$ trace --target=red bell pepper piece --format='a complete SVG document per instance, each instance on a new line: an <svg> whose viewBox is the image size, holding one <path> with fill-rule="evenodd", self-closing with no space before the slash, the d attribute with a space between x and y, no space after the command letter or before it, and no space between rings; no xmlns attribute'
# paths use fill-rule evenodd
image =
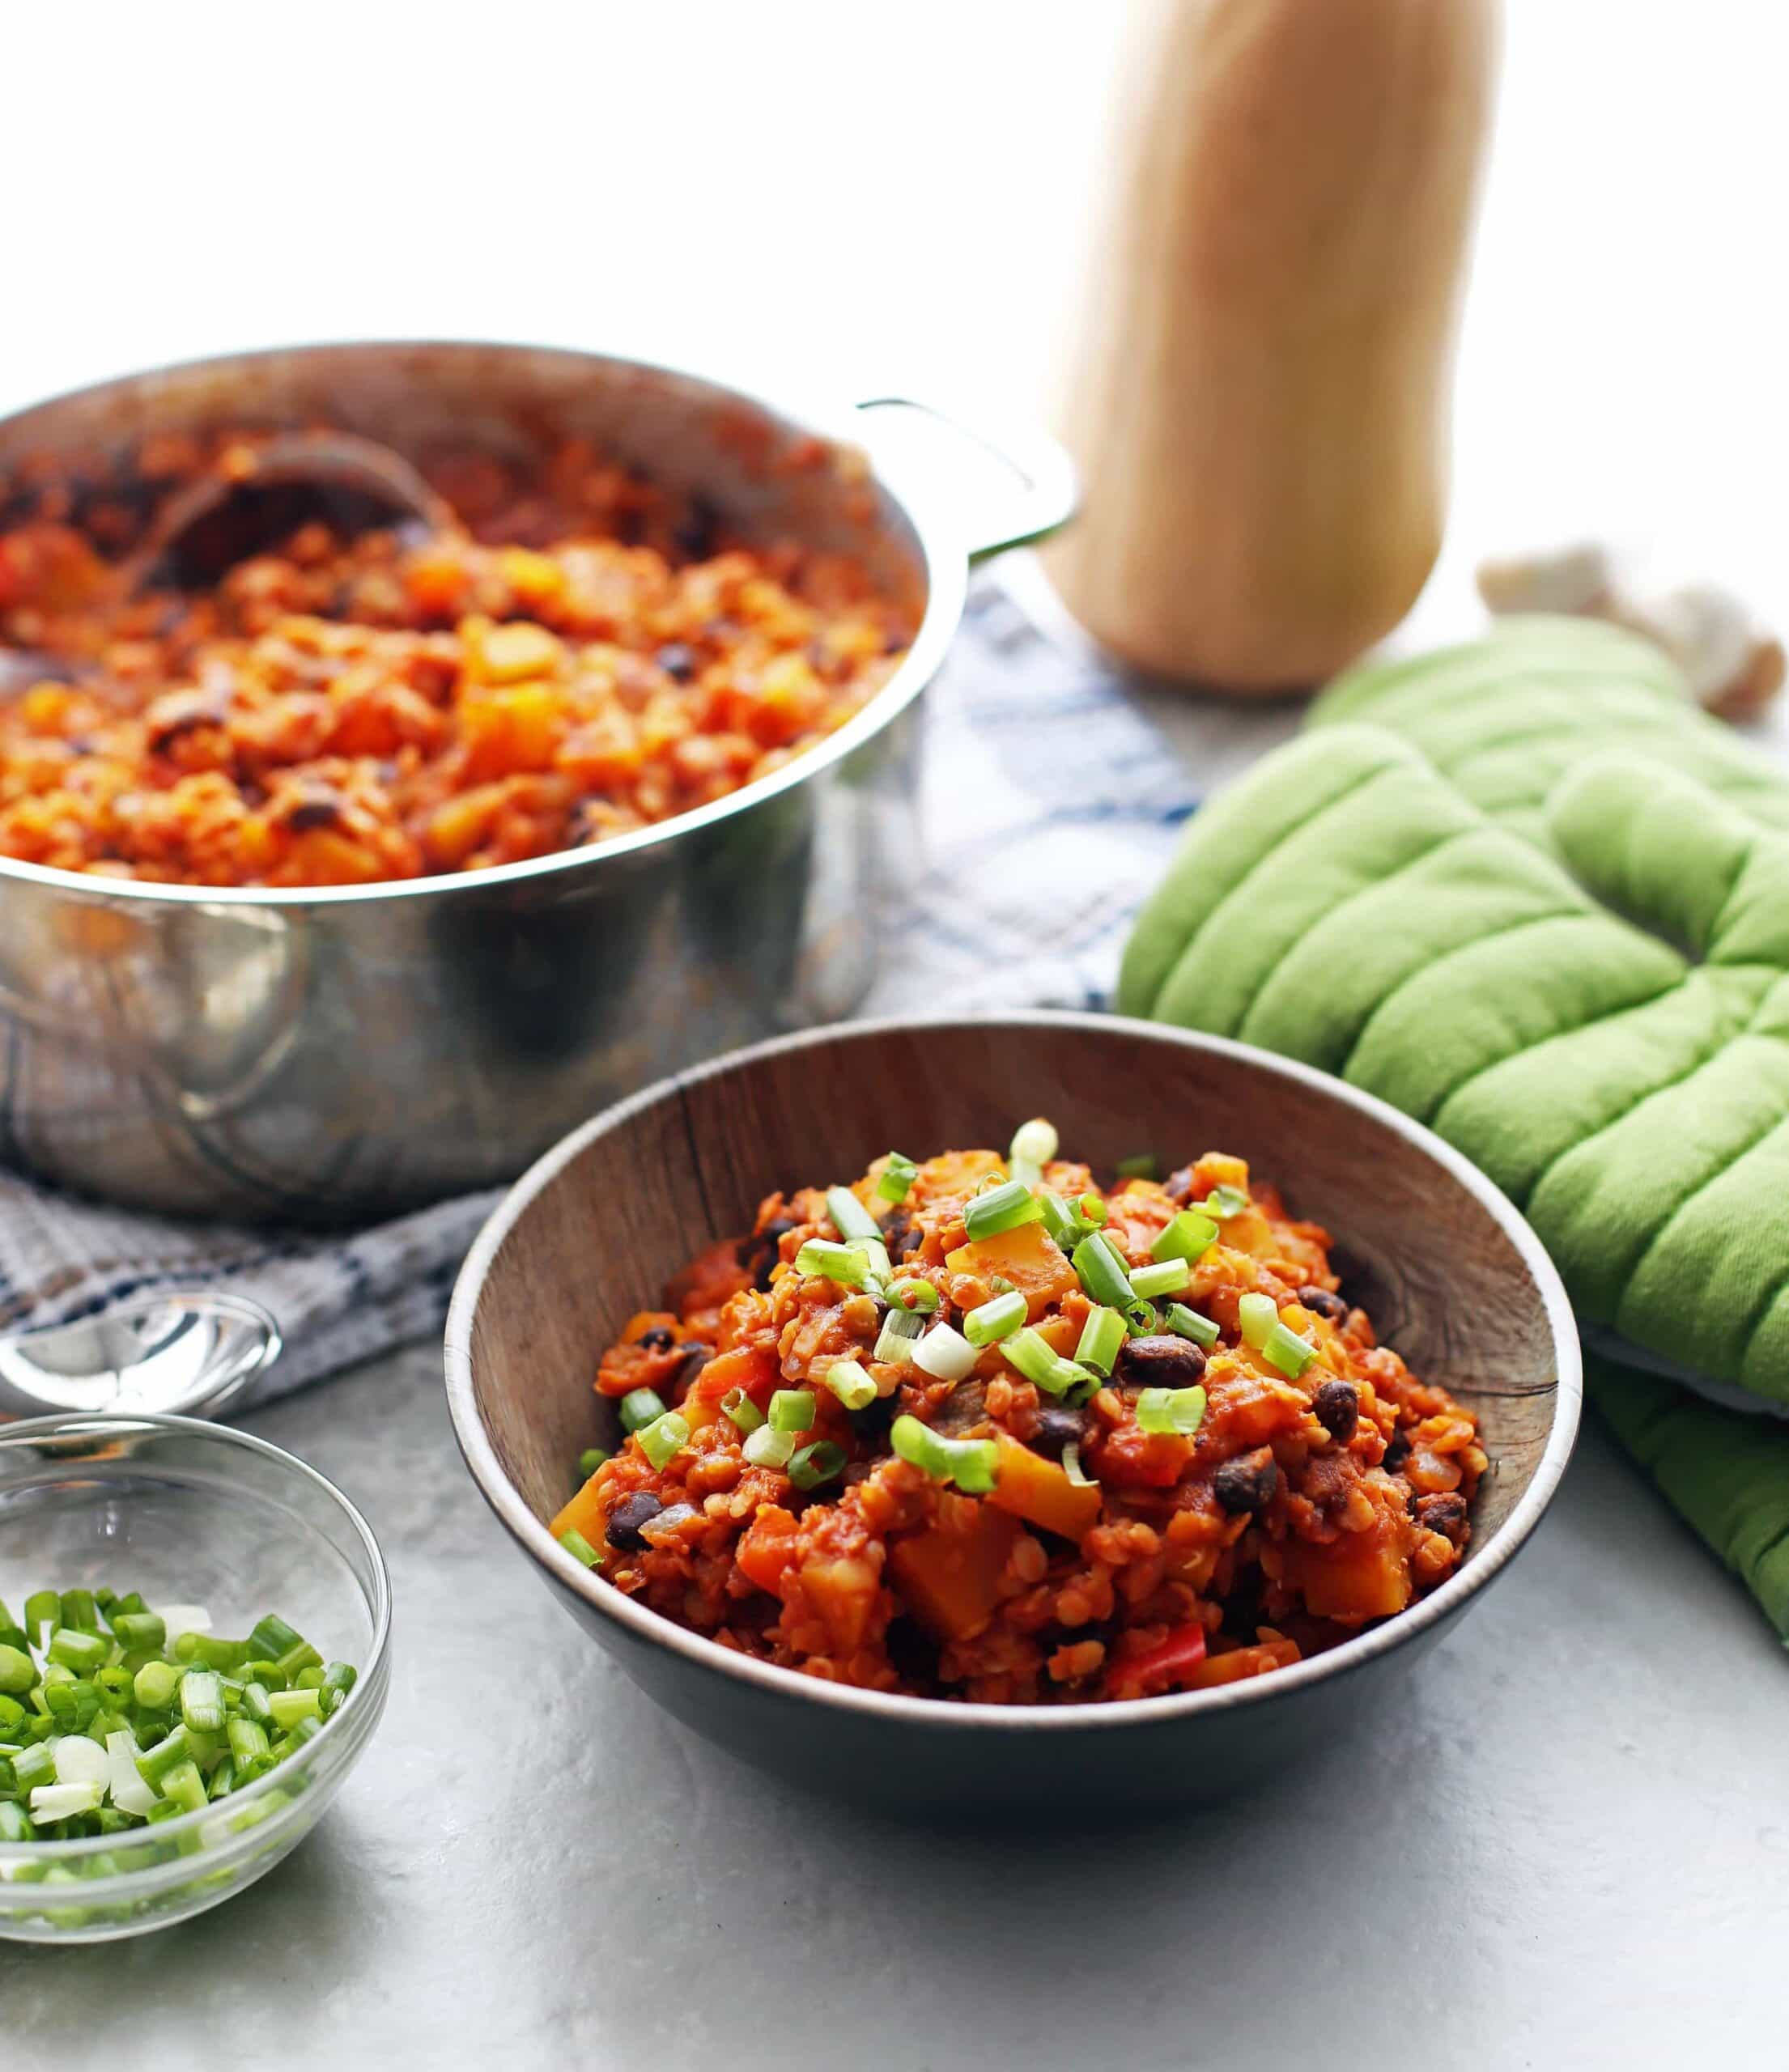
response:
<svg viewBox="0 0 1789 2072"><path fill-rule="evenodd" d="M1206 1635L1202 1624L1192 1622L1171 1630L1164 1641L1140 1654L1121 1658L1112 1664L1108 1679L1112 1696L1143 1695L1152 1690L1163 1690L1183 1682L1206 1658Z"/></svg>

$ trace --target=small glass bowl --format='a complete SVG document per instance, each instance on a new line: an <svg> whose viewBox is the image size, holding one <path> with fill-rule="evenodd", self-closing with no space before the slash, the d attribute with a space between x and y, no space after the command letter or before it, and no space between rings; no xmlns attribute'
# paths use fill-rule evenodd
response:
<svg viewBox="0 0 1789 2072"><path fill-rule="evenodd" d="M34 1942L98 1942L146 1932L206 1910L264 1875L315 1825L376 1727L388 1696L390 1589L385 1564L365 1519L332 1483L283 1450L240 1431L178 1417L66 1416L0 1426L0 1598L15 1614L33 1590L108 1587L141 1590L149 1603L204 1603L226 1633L276 1611L329 1658L351 1662L359 1673L350 1696L296 1756L206 1811L115 1835L0 1845L0 1938Z"/></svg>

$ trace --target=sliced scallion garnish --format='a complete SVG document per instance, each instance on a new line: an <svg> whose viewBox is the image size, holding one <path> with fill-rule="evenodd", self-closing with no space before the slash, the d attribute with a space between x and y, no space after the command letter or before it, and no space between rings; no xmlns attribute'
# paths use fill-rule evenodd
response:
<svg viewBox="0 0 1789 2072"><path fill-rule="evenodd" d="M742 1450L746 1459L754 1466L778 1469L786 1467L795 1450L796 1433L780 1430L766 1422L746 1435Z"/></svg>
<svg viewBox="0 0 1789 2072"><path fill-rule="evenodd" d="M584 1450L580 1455L578 1464L578 1472L580 1481L587 1480L612 1458L608 1450L600 1447L591 1447Z"/></svg>
<svg viewBox="0 0 1789 2072"><path fill-rule="evenodd" d="M1188 1285L1192 1277L1192 1267L1183 1258L1166 1258L1131 1270L1129 1277L1135 1295L1145 1300L1154 1300L1162 1296L1179 1292Z"/></svg>
<svg viewBox="0 0 1789 2072"><path fill-rule="evenodd" d="M1128 1334L1125 1320L1119 1310L1097 1306L1087 1315L1074 1356L1075 1361L1103 1376L1110 1376Z"/></svg>
<svg viewBox="0 0 1789 2072"><path fill-rule="evenodd" d="M876 1191L880 1198L896 1205L906 1200L919 1170L915 1161L892 1150L888 1155L883 1172L878 1178Z"/></svg>
<svg viewBox="0 0 1789 2072"><path fill-rule="evenodd" d="M1090 1392L1098 1388L1098 1377L1090 1370L1056 1352L1034 1327L1026 1327L1000 1343L1001 1354L1032 1384L1052 1396L1062 1396L1084 1386Z"/></svg>
<svg viewBox="0 0 1789 2072"><path fill-rule="evenodd" d="M971 1199L965 1209L965 1228L971 1243L1043 1219L1043 1207L1023 1181L1010 1179Z"/></svg>
<svg viewBox="0 0 1789 2072"><path fill-rule="evenodd" d="M863 1244L841 1244L822 1239L810 1239L799 1249L794 1261L795 1270L801 1276L827 1278L842 1285L861 1290L872 1284L873 1273L870 1259Z"/></svg>
<svg viewBox="0 0 1789 2072"><path fill-rule="evenodd" d="M1092 1486L1094 1479L1087 1475L1081 1463L1080 1443L1072 1440L1064 1445L1061 1458L1061 1464L1070 1483L1079 1487Z"/></svg>
<svg viewBox="0 0 1789 2072"><path fill-rule="evenodd" d="M1154 1239L1151 1247L1152 1259L1158 1262L1177 1259L1190 1263L1197 1261L1218 1238L1217 1223L1194 1209L1180 1209Z"/></svg>
<svg viewBox="0 0 1789 2072"><path fill-rule="evenodd" d="M595 1568L601 1558L596 1550L576 1529L568 1527L558 1535L559 1543L585 1567ZM255 1722L233 1720L229 1722L228 1736L233 1752L237 1746L237 1729L239 1726L247 1733L251 1731L261 1735L261 1752L266 1747L265 1733Z"/></svg>
<svg viewBox="0 0 1789 2072"><path fill-rule="evenodd" d="M963 1380L973 1371L979 1352L960 1332L947 1323L937 1323L915 1344L912 1363L935 1378L954 1382Z"/></svg>
<svg viewBox="0 0 1789 2072"><path fill-rule="evenodd" d="M813 1391L780 1389L772 1394L768 1408L768 1420L771 1429L778 1432L798 1433L812 1428L816 1416L816 1399Z"/></svg>
<svg viewBox="0 0 1789 2072"><path fill-rule="evenodd" d="M800 1449L792 1456L788 1470L790 1480L799 1488L808 1491L837 1477L846 1465L847 1455L841 1446L830 1441L818 1441Z"/></svg>
<svg viewBox="0 0 1789 2072"><path fill-rule="evenodd" d="M967 1494L985 1494L995 1487L998 1480L998 1452L994 1441L955 1440L937 1433L912 1416L904 1414L894 1420L890 1436L891 1447L898 1457L919 1467L933 1480L953 1483Z"/></svg>
<svg viewBox="0 0 1789 2072"><path fill-rule="evenodd" d="M890 1299L907 1311L923 1315L936 1312L941 1299L937 1287L930 1280L915 1275L906 1275L896 1278L890 1282L888 1290Z"/></svg>
<svg viewBox="0 0 1789 2072"><path fill-rule="evenodd" d="M691 1429L685 1417L674 1411L665 1412L635 1434L643 1452L655 1470L662 1470L689 1440Z"/></svg>
<svg viewBox="0 0 1789 2072"><path fill-rule="evenodd" d="M827 1191L826 1199L828 1213L846 1243L869 1241L881 1242L881 1229L874 1217L851 1188L836 1186Z"/></svg>
<svg viewBox="0 0 1789 2072"><path fill-rule="evenodd" d="M886 1364L903 1365L911 1362L918 1340L926 1327L924 1316L901 1308L891 1306L883 1318L872 1354L873 1360Z"/></svg>
<svg viewBox="0 0 1789 2072"><path fill-rule="evenodd" d="M1047 1119L1035 1118L1020 1125L1011 1140L1008 1163L1011 1178L1030 1189L1042 1183L1043 1167L1056 1157L1060 1145L1059 1133Z"/></svg>
<svg viewBox="0 0 1789 2072"><path fill-rule="evenodd" d="M1015 1291L1002 1293L968 1311L963 1318L962 1333L971 1344L978 1348L992 1344L1010 1335L1024 1324L1027 1315L1027 1301L1022 1294Z"/></svg>
<svg viewBox="0 0 1789 2072"><path fill-rule="evenodd" d="M1277 1318L1261 1348L1264 1358L1293 1381L1300 1378L1315 1356L1315 1348Z"/></svg>
<svg viewBox="0 0 1789 2072"><path fill-rule="evenodd" d="M1115 1168L1118 1177L1124 1179L1154 1179L1158 1170L1156 1157L1153 1153L1145 1153L1130 1156L1119 1161Z"/></svg>
<svg viewBox="0 0 1789 2072"><path fill-rule="evenodd" d="M764 1414L743 1386L735 1386L721 1399L720 1410L741 1433L748 1434L765 1424Z"/></svg>
<svg viewBox="0 0 1789 2072"><path fill-rule="evenodd" d="M1195 1385L1172 1390L1162 1387L1145 1388L1141 1393L1135 1408L1138 1428L1150 1435L1190 1437L1196 1433L1205 1413L1206 1397L1203 1386Z"/></svg>
<svg viewBox="0 0 1789 2072"><path fill-rule="evenodd" d="M1171 1303L1164 1313L1163 1320L1169 1331L1189 1339L1206 1350L1216 1344L1221 1336L1219 1327L1213 1321L1182 1303Z"/></svg>
<svg viewBox="0 0 1789 2072"><path fill-rule="evenodd" d="M1126 1268L1103 1233L1085 1237L1074 1248L1071 1259L1084 1289L1096 1304L1124 1310L1138 1298Z"/></svg>
<svg viewBox="0 0 1789 2072"><path fill-rule="evenodd" d="M624 1431L633 1435L665 1413L667 1407L656 1391L649 1387L640 1387L630 1391L621 1399L619 1416Z"/></svg>
<svg viewBox="0 0 1789 2072"><path fill-rule="evenodd" d="M1199 1205L1207 1214L1221 1221L1226 1221L1240 1213L1250 1206L1249 1195L1231 1185L1222 1184L1213 1187Z"/></svg>
<svg viewBox="0 0 1789 2072"><path fill-rule="evenodd" d="M833 1361L822 1377L826 1386L848 1411L862 1410L876 1399L877 1393L875 1381L856 1358Z"/></svg>
<svg viewBox="0 0 1789 2072"><path fill-rule="evenodd" d="M1278 1320L1277 1307L1273 1298L1263 1293L1252 1291L1242 1294L1238 1301L1239 1322L1241 1338L1251 1349L1264 1350L1269 1334Z"/></svg>

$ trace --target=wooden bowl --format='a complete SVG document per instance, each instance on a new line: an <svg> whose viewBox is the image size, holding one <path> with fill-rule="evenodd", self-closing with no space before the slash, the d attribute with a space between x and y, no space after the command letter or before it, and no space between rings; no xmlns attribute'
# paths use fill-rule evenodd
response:
<svg viewBox="0 0 1789 2072"><path fill-rule="evenodd" d="M1409 1667L1500 1573L1536 1526L1565 1469L1579 1417L1582 1369L1567 1296L1538 1242L1508 1200L1455 1150L1387 1106L1314 1070L1221 1039L1106 1016L1038 1013L849 1025L771 1042L662 1082L600 1115L540 1159L494 1212L461 1270L446 1331L446 1387L459 1444L484 1497L582 1624L669 1711L733 1752L803 1783L903 1811L948 1798L991 1812L1060 1806L1065 1778L1097 1762L1101 1805L1149 1804L1221 1793L1343 1729L1393 1670ZM750 1659L665 1620L616 1590L558 1547L546 1524L571 1493L576 1458L598 1430L591 1385L600 1352L701 1244L748 1229L766 1192L852 1176L893 1144L920 1157L946 1147L1004 1146L1018 1119L1050 1116L1071 1155L1105 1167L1144 1150L1179 1159L1213 1148L1239 1153L1281 1188L1292 1210L1332 1229L1346 1291L1370 1310L1382 1339L1477 1412L1492 1464L1477 1497L1468 1556L1451 1580L1406 1612L1294 1667L1226 1688L1115 1703L1002 1708L848 1689Z"/></svg>

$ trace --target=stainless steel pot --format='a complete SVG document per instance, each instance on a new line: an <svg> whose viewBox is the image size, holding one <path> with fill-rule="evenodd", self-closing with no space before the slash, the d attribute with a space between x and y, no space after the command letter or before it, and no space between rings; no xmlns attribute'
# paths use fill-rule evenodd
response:
<svg viewBox="0 0 1789 2072"><path fill-rule="evenodd" d="M320 1224L357 1220L511 1178L576 1122L650 1078L772 1032L848 1013L868 987L885 901L912 868L919 694L938 668L961 615L968 559L1041 535L1068 517L1074 495L1069 464L1045 441L1008 453L1016 482L1011 519L974 537L937 486L891 457L872 463L831 425L686 372L591 354L508 345L423 343L317 346L196 363L79 391L0 421L0 469L24 454L92 455L159 430L328 422L414 450L444 440L524 454L572 434L617 452L676 491L700 495L748 537L785 536L855 553L924 613L911 653L874 703L814 753L713 805L604 845L474 874L301 893L131 885L0 860L0 1158L70 1187L162 1212ZM920 407L883 397L860 410Z"/></svg>

